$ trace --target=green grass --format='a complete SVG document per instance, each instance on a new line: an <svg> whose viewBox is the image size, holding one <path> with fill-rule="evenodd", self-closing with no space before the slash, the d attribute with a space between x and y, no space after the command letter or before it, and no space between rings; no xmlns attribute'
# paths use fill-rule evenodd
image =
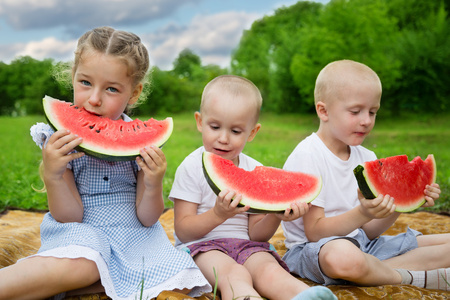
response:
<svg viewBox="0 0 450 300"><path fill-rule="evenodd" d="M437 181L441 187L442 193L440 199L434 208L428 210L439 212L450 212L450 142L449 115L437 116L406 116L401 119L379 119L371 135L366 139L364 146L376 152L378 158L402 154L407 154L410 159L420 155L424 159L430 152L435 155L438 170ZM0 117L0 140L3 146L0 156L0 161L3 171L0 175L0 211L10 207L26 209L45 210L47 206L45 195L34 191L32 187L42 188L42 183L39 178L38 168L41 157L40 149L34 144L29 134L29 128L35 123L45 121L43 116L30 116L20 118ZM252 142L247 144L244 152L266 165L281 168L287 157L301 140L317 129L319 120L313 115L285 115L263 114L260 121L263 127ZM168 162L168 166L164 180L164 197L167 199L177 167L187 155L201 145L201 135L196 129L193 113L186 113L173 116L174 122L174 133L163 149ZM172 203L166 199L166 206L170 207ZM167 116L160 116L156 118L163 118Z"/></svg>

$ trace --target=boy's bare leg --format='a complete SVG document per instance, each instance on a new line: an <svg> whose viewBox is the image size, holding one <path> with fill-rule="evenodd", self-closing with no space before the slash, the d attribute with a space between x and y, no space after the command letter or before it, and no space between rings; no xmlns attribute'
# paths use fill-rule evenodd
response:
<svg viewBox="0 0 450 300"><path fill-rule="evenodd" d="M450 290L450 284L449 286L450 271L449 267L450 261L448 254L450 250L450 245L447 241L450 234L436 235L422 236L418 237L419 247L404 254L387 260L381 261L372 255L366 254L361 251L349 241L342 239L331 241L323 246L319 255L319 260L322 271L329 277L343 279L359 285L410 284L415 286L433 289Z"/></svg>
<svg viewBox="0 0 450 300"><path fill-rule="evenodd" d="M346 280L359 285L370 286L390 284L399 284L403 281L401 275L394 269L384 262L371 255L367 254L363 252L351 242L345 239L336 239L325 244L319 252L319 263L323 273L329 277L333 278Z"/></svg>
<svg viewBox="0 0 450 300"><path fill-rule="evenodd" d="M450 234L438 234L436 235L428 235L418 236L417 239L419 247L402 255L385 260L386 263L393 268L399 269L416 270L431 270L441 268L450 268Z"/></svg>
<svg viewBox="0 0 450 300"><path fill-rule="evenodd" d="M244 265L249 271L252 277L254 286L259 293L265 298L275 300L299 299L330 300L337 300L337 298L327 287L319 286L311 287L293 276L284 269L270 253L266 252L258 252L251 255L246 261Z"/></svg>
<svg viewBox="0 0 450 300"><path fill-rule="evenodd" d="M197 254L194 258L196 263L210 284L214 287L217 279L218 284L218 288L221 294L221 299L226 300L230 300L236 298L242 299L247 296L249 296L253 299L260 299L259 295L253 287L253 283L250 274L246 268L235 261L230 257L224 253L216 250L206 252Z"/></svg>
<svg viewBox="0 0 450 300"><path fill-rule="evenodd" d="M99 280L100 276L95 262L85 259L71 259L65 258L43 257L36 257L28 258L17 263L0 270L0 299L40 299L45 298L67 291L91 285Z"/></svg>
<svg viewBox="0 0 450 300"><path fill-rule="evenodd" d="M251 255L244 264L252 276L255 288L263 297L274 300L281 299L291 299L301 292L310 287L294 277L279 265L275 258L269 252L258 252Z"/></svg>

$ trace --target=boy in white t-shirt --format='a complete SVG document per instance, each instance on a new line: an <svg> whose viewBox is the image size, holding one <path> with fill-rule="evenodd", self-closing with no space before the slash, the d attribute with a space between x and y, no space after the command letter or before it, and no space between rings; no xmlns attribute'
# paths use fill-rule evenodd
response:
<svg viewBox="0 0 450 300"><path fill-rule="evenodd" d="M308 211L308 205L304 203L292 203L291 208L286 210L284 214L247 214L248 207L238 207L241 197L233 191L223 190L217 197L209 186L202 172L202 152L208 151L230 160L237 166L249 171L261 164L242 153L245 144L253 139L261 126L258 122L262 99L258 88L250 81L241 77L230 75L223 75L212 80L204 89L200 109L195 115L197 127L202 134L203 145L188 156L178 168L169 198L174 201L174 219L176 246L189 252L212 286L217 282L222 299L228 300L240 297L247 299L260 296L273 299L337 299L330 290L324 287L310 287L290 274L285 264L267 241L272 237L282 220L289 221L300 217Z"/></svg>
<svg viewBox="0 0 450 300"><path fill-rule="evenodd" d="M321 192L313 202L308 213L301 218L290 222L282 222L288 250L283 258L293 273L322 284L353 284L369 286L389 284L410 284L431 289L449 290L450 260L450 234L425 235L408 228L407 232L396 236L380 236L393 224L401 213L395 212L394 199L388 195L380 195L372 200L365 199L359 191L353 170L358 164L376 159L375 154L360 145L374 127L376 114L380 106L382 89L380 80L376 73L364 64L348 60L341 60L329 64L320 72L316 81L315 94L315 106L320 122L318 131L299 143L284 165L285 170L305 172L322 176L323 184ZM426 202L425 206L433 206L441 191L438 184L432 184L424 190Z"/></svg>

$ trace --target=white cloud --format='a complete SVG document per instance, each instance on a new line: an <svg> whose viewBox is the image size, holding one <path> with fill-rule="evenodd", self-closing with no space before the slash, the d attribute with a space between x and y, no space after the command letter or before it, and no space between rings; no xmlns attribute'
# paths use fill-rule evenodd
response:
<svg viewBox="0 0 450 300"><path fill-rule="evenodd" d="M262 9L256 13L229 10L221 13L209 14L211 4L210 0L90 0L65 1L55 0L0 0L0 18L6 26L10 27L8 34L12 37L15 33L25 33L20 38L14 39L22 43L8 42L8 35L4 35L0 27L0 33L5 40L5 44L0 44L0 53L1 61L8 62L18 56L29 55L37 59L52 58L56 60L72 60L75 47L75 40L87 30L97 26L108 25L138 33L149 49L152 64L166 70L171 69L173 61L183 49L188 48L201 57L203 64L216 64L222 67L228 67L232 50L236 48L244 30L249 28L254 21L265 14L274 12ZM194 7L194 12L199 11L196 16L191 19L189 23L177 24L184 10L189 14ZM282 5L290 4L290 0L275 0L271 6L273 10ZM154 23L159 24L165 21L165 26L155 30L149 23L157 20L161 20ZM29 42L23 42L25 35L33 39ZM245 3L253 10L259 10L250 3ZM44 38L47 27L50 31L49 37ZM34 32L40 37L33 36ZM138 24L142 26L133 26Z"/></svg>
<svg viewBox="0 0 450 300"><path fill-rule="evenodd" d="M16 53L17 56L30 56L36 59L40 60L48 58L53 58L57 60L67 61L73 59L73 53L75 49L76 45L76 40L67 41L60 41L53 37L49 37L39 41L32 41L24 45L23 46L22 50Z"/></svg>
<svg viewBox="0 0 450 300"><path fill-rule="evenodd" d="M8 63L15 58L17 53L23 49L25 45L23 44L18 43L16 44L0 44L0 57L2 58L1 61L5 63Z"/></svg>
<svg viewBox="0 0 450 300"><path fill-rule="evenodd" d="M229 64L231 51L238 45L241 36L244 29L248 29L254 20L262 16L255 14L250 14L242 12L226 12L213 15L197 15L188 26L169 25L153 33L141 35L142 40L147 46L149 50L151 59L151 64L157 66L162 69L167 70L172 68L172 64L175 59L183 49L188 48L201 57L203 64L215 64L226 68ZM19 56L30 56L39 60L48 58L52 58L56 60L68 61L73 59L73 55L76 45L76 39L66 41L60 40L54 37L48 37L41 40L36 40L25 43L21 43L5 45L0 45L0 56L4 62L8 62Z"/></svg>
<svg viewBox="0 0 450 300"><path fill-rule="evenodd" d="M86 29L103 25L120 26L130 25L144 24L157 19L161 19L169 16L189 3L197 3L203 0L94 0L61 1L55 0L2 0L0 3L0 17L5 19L10 26L17 30L21 30L43 28L49 28L61 26L78 35Z"/></svg>
<svg viewBox="0 0 450 300"><path fill-rule="evenodd" d="M262 15L240 12L229 11L227 12L211 15L199 15L193 18L192 22L188 25L183 27L172 24L155 32L143 37L149 44L150 55L154 64L163 69L171 69L173 61L183 49L188 48L198 55L202 58L202 64L216 64L223 67L228 66L231 52L238 44L244 29L248 29L254 21Z"/></svg>

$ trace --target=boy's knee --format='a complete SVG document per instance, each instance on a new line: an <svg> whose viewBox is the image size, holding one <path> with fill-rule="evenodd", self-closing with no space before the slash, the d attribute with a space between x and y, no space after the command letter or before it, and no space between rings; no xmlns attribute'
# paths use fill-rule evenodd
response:
<svg viewBox="0 0 450 300"><path fill-rule="evenodd" d="M251 282L251 277L248 271L243 265L236 263L232 263L222 270L221 275L219 271L218 273L218 279L220 283L220 279L225 279L220 276L226 274L225 278L227 283L228 283L231 277L234 281L234 279L245 280L250 280Z"/></svg>
<svg viewBox="0 0 450 300"><path fill-rule="evenodd" d="M262 264L256 268L254 273L256 274L259 279L263 282L274 282L274 279L275 281L278 275L279 277L280 271L285 273L285 270L277 263L279 262L273 261L275 262L270 262Z"/></svg>
<svg viewBox="0 0 450 300"><path fill-rule="evenodd" d="M332 278L357 278L364 275L368 270L367 261L365 255L361 250L348 240L337 240L323 246L319 254L319 264L323 272L328 276Z"/></svg>

